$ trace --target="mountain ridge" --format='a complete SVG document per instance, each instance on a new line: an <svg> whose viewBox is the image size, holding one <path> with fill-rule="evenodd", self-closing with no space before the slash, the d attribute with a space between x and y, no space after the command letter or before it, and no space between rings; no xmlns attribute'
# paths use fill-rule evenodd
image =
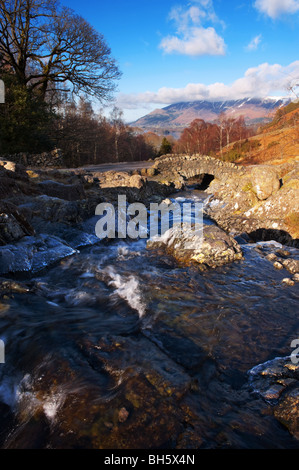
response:
<svg viewBox="0 0 299 470"><path fill-rule="evenodd" d="M150 113L140 118L130 125L148 130L153 129L165 129L169 128L181 130L188 126L195 119L202 119L208 122L216 122L221 113L225 112L227 116L237 118L243 115L247 125L262 124L271 121L277 109L291 101L286 98L248 98L235 100L213 101L201 100L175 103L160 109L156 109Z"/></svg>

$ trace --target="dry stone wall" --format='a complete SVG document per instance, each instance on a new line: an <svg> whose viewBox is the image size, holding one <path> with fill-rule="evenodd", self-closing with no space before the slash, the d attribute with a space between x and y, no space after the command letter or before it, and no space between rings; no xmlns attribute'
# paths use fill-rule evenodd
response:
<svg viewBox="0 0 299 470"><path fill-rule="evenodd" d="M7 161L23 165L27 167L37 168L41 167L46 168L48 167L53 168L59 168L64 167L64 160L62 152L58 149L54 149L54 150L50 152L46 152L39 154L35 154L23 153L7 155L1 155L0 158L3 161L7 160Z"/></svg>

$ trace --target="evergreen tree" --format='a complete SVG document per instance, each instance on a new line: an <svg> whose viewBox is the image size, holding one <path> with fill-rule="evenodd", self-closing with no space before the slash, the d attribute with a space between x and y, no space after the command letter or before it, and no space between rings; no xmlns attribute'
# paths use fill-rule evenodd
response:
<svg viewBox="0 0 299 470"><path fill-rule="evenodd" d="M166 137L164 137L161 144L159 152L159 155L166 155L172 153L172 145L168 140Z"/></svg>
<svg viewBox="0 0 299 470"><path fill-rule="evenodd" d="M53 149L53 144L49 134L49 127L55 116L49 105L42 100L25 86L21 85L17 80L15 75L7 73L0 76L5 84L5 104L1 104L0 109L0 128L1 132L0 141L0 153L4 154L8 153L30 152L37 153Z"/></svg>

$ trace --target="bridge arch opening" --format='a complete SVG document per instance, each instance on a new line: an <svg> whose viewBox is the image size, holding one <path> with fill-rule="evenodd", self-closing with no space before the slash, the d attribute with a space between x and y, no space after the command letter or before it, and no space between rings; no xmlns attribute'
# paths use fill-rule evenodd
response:
<svg viewBox="0 0 299 470"><path fill-rule="evenodd" d="M209 187L211 183L214 180L214 176L210 174L200 174L187 179L186 184L187 187L191 189L191 188L194 189L204 191Z"/></svg>

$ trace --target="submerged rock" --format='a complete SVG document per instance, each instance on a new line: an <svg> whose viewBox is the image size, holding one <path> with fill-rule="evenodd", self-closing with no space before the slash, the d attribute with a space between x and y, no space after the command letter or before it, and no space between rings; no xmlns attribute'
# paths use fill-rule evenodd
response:
<svg viewBox="0 0 299 470"><path fill-rule="evenodd" d="M193 230L187 225L180 227L174 227L167 232L161 237L154 238L148 241L147 246L148 249L155 249L160 248L164 249L178 261L184 264L196 264L204 269L208 267L213 268L227 264L243 258L242 250L237 241L220 228L212 225L204 226L202 233L198 233Z"/></svg>
<svg viewBox="0 0 299 470"><path fill-rule="evenodd" d="M22 283L12 280L10 280L0 279L0 296L7 296L12 295L16 293L22 294L30 292L30 291L32 287Z"/></svg>
<svg viewBox="0 0 299 470"><path fill-rule="evenodd" d="M129 338L109 336L91 340L80 339L78 351L76 355L77 364L62 357L58 352L45 357L32 371L24 376L16 388L15 421L19 425L9 434L4 448L26 448L41 434L50 448L127 449L137 449L164 448L177 439L184 430L184 423L189 421L189 414L180 403L190 387L191 379L184 370L164 354L151 342L141 336ZM41 424L46 423L52 427L50 436L47 427L41 428ZM83 378L78 365L88 374ZM132 351L136 352L132 357Z"/></svg>

